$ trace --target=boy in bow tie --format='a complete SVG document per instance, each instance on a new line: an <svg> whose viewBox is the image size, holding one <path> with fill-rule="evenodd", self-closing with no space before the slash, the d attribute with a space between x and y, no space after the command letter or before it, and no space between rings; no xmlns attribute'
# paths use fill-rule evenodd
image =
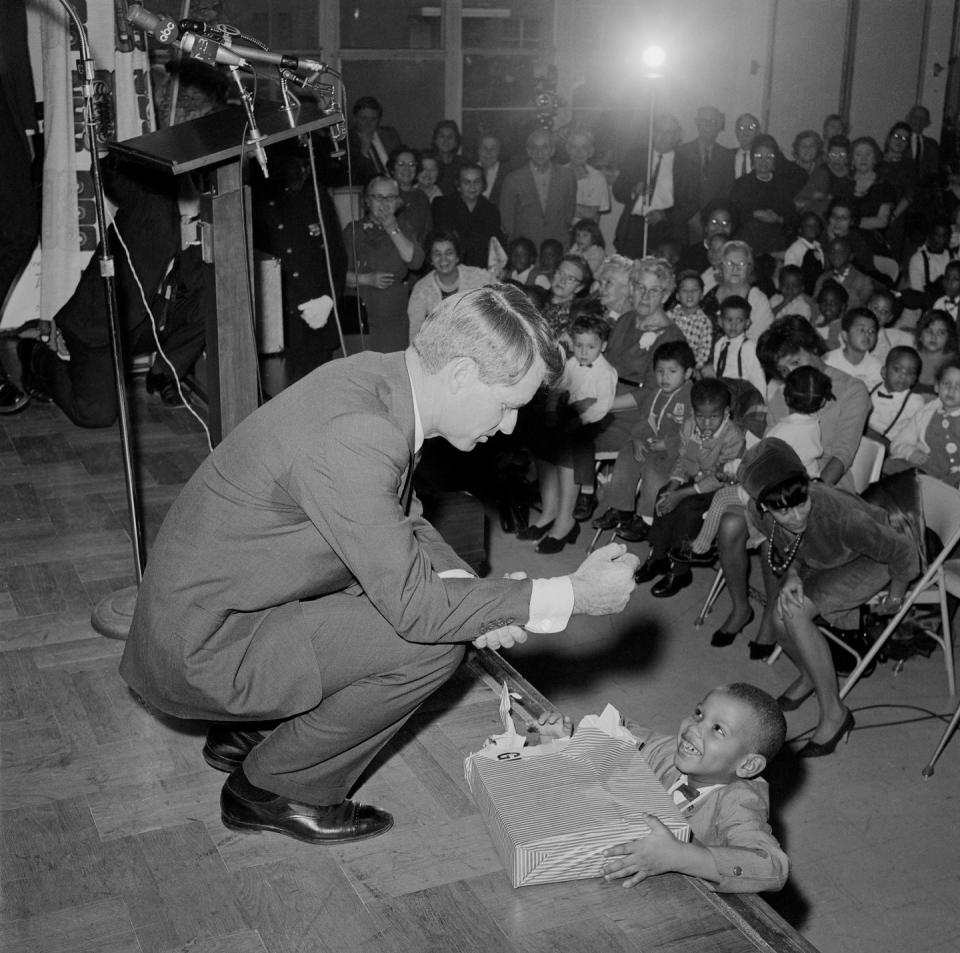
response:
<svg viewBox="0 0 960 953"><path fill-rule="evenodd" d="M787 879L789 860L769 828L769 789L760 774L784 744L787 723L773 696L745 682L714 687L682 722L675 736L660 735L625 718L624 726L637 737L650 765L690 825L694 841L680 843L658 819L647 815L650 835L607 849L604 877L607 881L622 880L624 887L633 886L654 875L673 871L705 879L716 892L751 892L780 890ZM557 715L542 717L541 736L562 736L572 733L572 722Z"/></svg>
<svg viewBox="0 0 960 953"><path fill-rule="evenodd" d="M881 382L871 389L872 410L868 419L867 434L886 443L889 432L899 423L912 419L925 405L924 396L911 392L919 376L921 364L920 356L912 346L896 346L888 352L883 368Z"/></svg>

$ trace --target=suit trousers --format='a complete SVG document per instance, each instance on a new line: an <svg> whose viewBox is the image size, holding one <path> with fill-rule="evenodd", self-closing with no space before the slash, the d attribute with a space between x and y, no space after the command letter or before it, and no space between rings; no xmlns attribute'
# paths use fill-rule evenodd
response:
<svg viewBox="0 0 960 953"><path fill-rule="evenodd" d="M316 706L282 722L246 757L242 768L248 780L256 786L288 798L315 805L332 805L345 799L365 768L426 698L450 678L466 654L462 643L418 644L401 639L365 596L339 593L300 603L305 623L313 630L312 642L321 674ZM289 612L282 607L262 618L260 635L269 638L270 624L289 624Z"/></svg>

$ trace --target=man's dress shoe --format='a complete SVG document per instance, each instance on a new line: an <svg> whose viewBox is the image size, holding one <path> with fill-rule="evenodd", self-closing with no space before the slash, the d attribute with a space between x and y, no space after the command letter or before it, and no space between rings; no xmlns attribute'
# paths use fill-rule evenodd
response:
<svg viewBox="0 0 960 953"><path fill-rule="evenodd" d="M251 750L265 737L265 733L257 730L247 730L218 724L210 726L202 753L205 761L216 770L231 773L238 769Z"/></svg>
<svg viewBox="0 0 960 953"><path fill-rule="evenodd" d="M340 843L372 837L387 831L393 826L394 820L390 814L374 807L347 800L331 806L315 806L293 800L256 787L247 780L241 768L232 773L224 784L221 794L221 818L226 827L242 831L271 831L313 844Z"/></svg>

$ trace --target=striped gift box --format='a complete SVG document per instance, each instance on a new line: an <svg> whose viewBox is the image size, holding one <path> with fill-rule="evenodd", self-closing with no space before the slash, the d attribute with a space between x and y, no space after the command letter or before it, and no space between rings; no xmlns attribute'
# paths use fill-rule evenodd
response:
<svg viewBox="0 0 960 953"><path fill-rule="evenodd" d="M466 780L514 887L601 876L604 849L650 833L640 813L655 814L681 842L689 839L689 828L634 742L612 736L599 729L580 726L573 738L499 755L486 749L468 756L465 761Z"/></svg>

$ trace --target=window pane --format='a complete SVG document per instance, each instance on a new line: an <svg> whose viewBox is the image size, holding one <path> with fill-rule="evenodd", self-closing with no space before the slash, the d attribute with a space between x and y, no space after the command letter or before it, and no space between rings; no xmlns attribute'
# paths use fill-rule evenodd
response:
<svg viewBox="0 0 960 953"><path fill-rule="evenodd" d="M442 49L442 0L370 0L340 0L340 49Z"/></svg>
<svg viewBox="0 0 960 953"><path fill-rule="evenodd" d="M342 65L348 100L344 105L347 115L355 100L364 95L374 95L384 108L382 124L397 128L401 142L421 149L430 144L434 124L443 117L444 99L444 67L441 60L377 60L345 60Z"/></svg>
<svg viewBox="0 0 960 953"><path fill-rule="evenodd" d="M316 0L284 0L283 5L267 0L224 0L221 13L216 20L234 26L243 33L262 42L272 49L287 51L317 51L319 47L317 9ZM203 16L203 11L195 7L189 16ZM321 45L333 46L327 42Z"/></svg>

